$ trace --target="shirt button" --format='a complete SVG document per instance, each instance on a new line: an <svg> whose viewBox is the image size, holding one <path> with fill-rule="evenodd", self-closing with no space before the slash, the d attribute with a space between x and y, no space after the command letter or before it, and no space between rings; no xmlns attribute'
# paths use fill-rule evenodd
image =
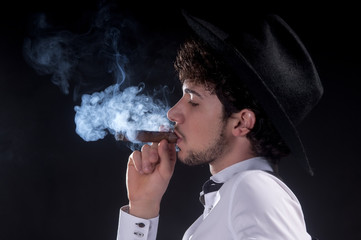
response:
<svg viewBox="0 0 361 240"><path fill-rule="evenodd" d="M137 226L141 228L145 227L145 224L141 222L140 223L136 223Z"/></svg>

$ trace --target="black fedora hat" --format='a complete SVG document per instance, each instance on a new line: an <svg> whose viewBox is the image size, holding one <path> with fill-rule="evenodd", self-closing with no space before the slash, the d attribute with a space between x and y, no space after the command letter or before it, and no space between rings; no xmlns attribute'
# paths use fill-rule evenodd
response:
<svg viewBox="0 0 361 240"><path fill-rule="evenodd" d="M226 32L208 21L196 17L183 10L183 14L188 24L195 33L221 55L239 77L248 87L250 91L259 102L276 128L291 150L291 156L297 159L310 175L314 175L305 150L296 127L319 101L323 93L323 88L315 66L307 50L299 38L286 22L276 14L268 14L252 23L252 27L238 27L231 32Z"/></svg>

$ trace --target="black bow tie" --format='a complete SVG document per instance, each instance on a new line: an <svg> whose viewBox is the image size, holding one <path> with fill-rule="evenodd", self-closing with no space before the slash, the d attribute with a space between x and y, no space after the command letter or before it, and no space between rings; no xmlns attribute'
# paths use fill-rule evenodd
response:
<svg viewBox="0 0 361 240"><path fill-rule="evenodd" d="M224 184L222 183L217 183L210 179L204 183L202 188L203 192L203 195L202 193L199 199L200 201L204 206L205 202L204 199L204 195L210 192L218 191L221 187Z"/></svg>
<svg viewBox="0 0 361 240"><path fill-rule="evenodd" d="M206 194L210 192L217 191L222 187L223 183L217 183L210 179L206 181L203 185L202 189L205 195Z"/></svg>

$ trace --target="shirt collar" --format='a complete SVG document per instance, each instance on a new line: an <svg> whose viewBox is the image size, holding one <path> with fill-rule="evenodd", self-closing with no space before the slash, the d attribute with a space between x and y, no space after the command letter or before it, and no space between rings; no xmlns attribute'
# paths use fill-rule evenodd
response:
<svg viewBox="0 0 361 240"><path fill-rule="evenodd" d="M256 157L248 159L247 159L232 165L224 169L209 178L218 183L223 183L229 180L233 176L238 173L241 172L248 170L258 170L269 171L273 172L273 170L268 161L263 157Z"/></svg>

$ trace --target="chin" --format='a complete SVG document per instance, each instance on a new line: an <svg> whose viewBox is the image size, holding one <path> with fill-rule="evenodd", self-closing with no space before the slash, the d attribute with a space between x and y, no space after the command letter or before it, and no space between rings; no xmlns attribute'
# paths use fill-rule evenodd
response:
<svg viewBox="0 0 361 240"><path fill-rule="evenodd" d="M183 162L184 158L182 150L179 149L176 153L177 159L182 162Z"/></svg>
<svg viewBox="0 0 361 240"><path fill-rule="evenodd" d="M190 164L186 161L187 157L184 151L180 150L177 152L177 157L178 161L182 162L184 164L188 165Z"/></svg>

